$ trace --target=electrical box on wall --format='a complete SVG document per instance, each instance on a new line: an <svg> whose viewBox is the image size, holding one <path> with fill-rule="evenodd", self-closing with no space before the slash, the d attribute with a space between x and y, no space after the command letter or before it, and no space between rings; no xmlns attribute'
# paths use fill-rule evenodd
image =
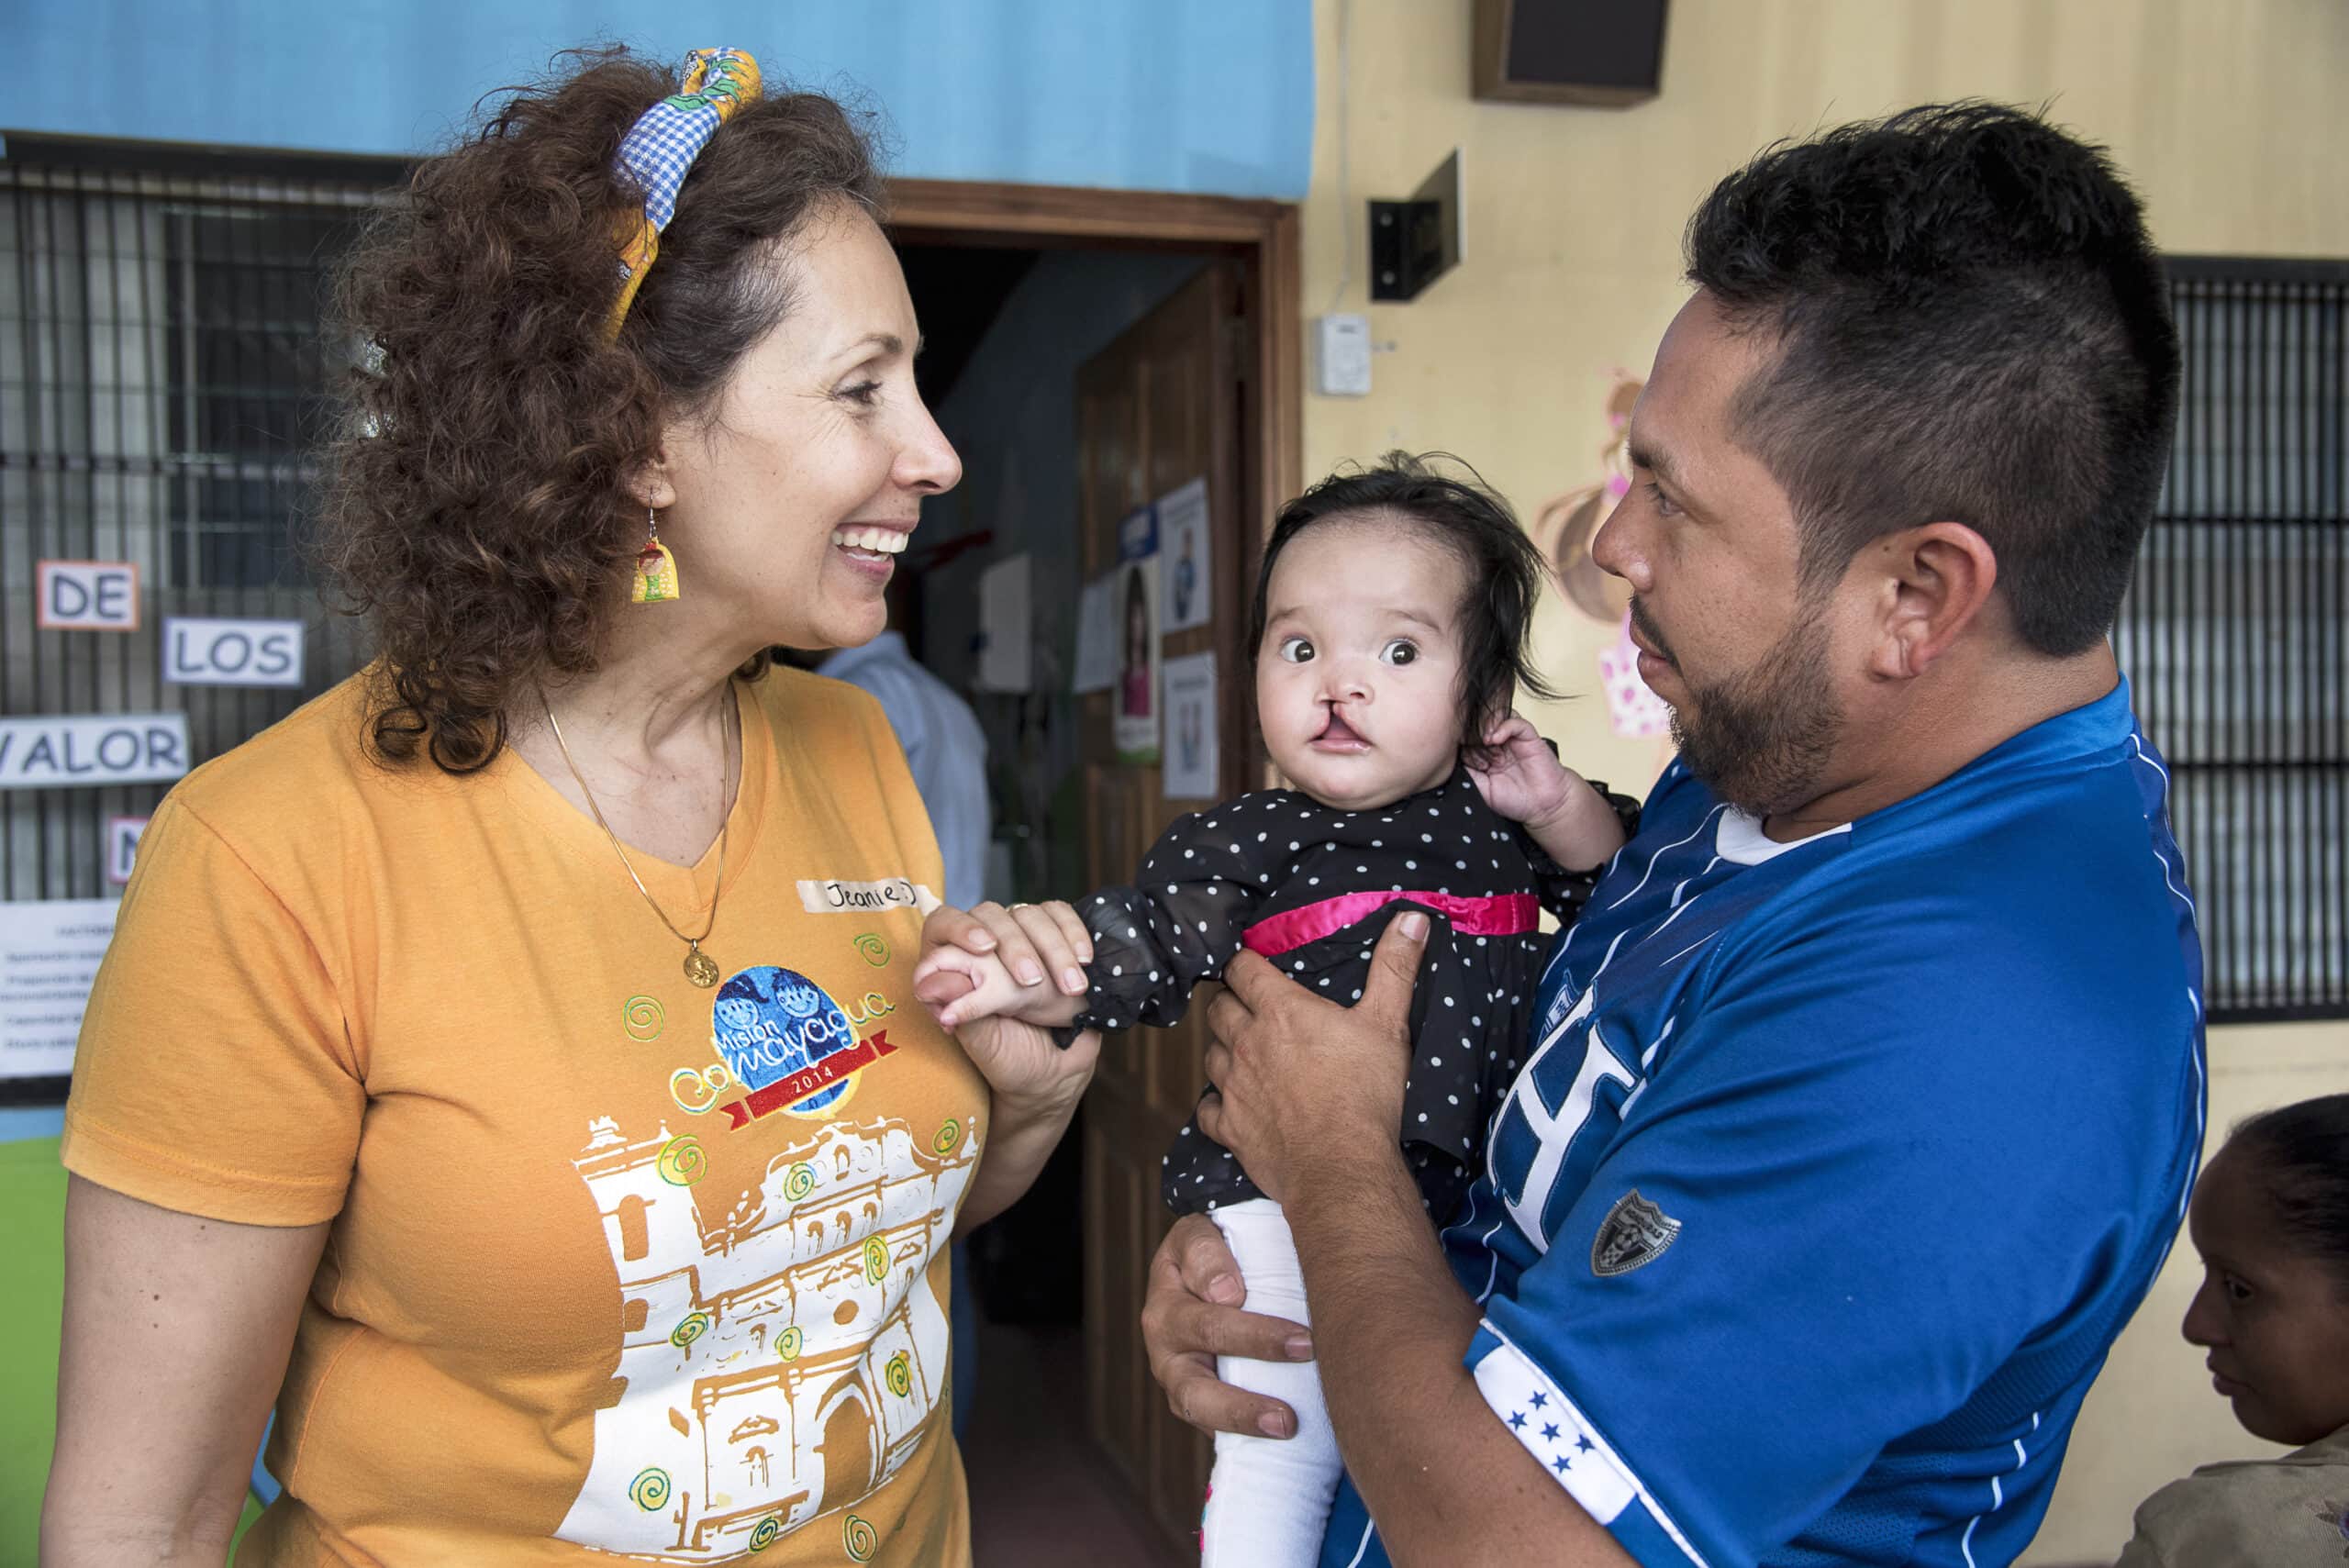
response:
<svg viewBox="0 0 2349 1568"><path fill-rule="evenodd" d="M1319 317L1315 324L1315 348L1316 390L1324 395L1365 396L1372 391L1372 350L1368 317L1358 313L1332 313Z"/></svg>
<svg viewBox="0 0 2349 1568"><path fill-rule="evenodd" d="M1370 298L1374 303L1411 301L1438 278L1456 267L1463 258L1464 218L1461 150L1455 148L1408 200L1372 200L1369 204Z"/></svg>

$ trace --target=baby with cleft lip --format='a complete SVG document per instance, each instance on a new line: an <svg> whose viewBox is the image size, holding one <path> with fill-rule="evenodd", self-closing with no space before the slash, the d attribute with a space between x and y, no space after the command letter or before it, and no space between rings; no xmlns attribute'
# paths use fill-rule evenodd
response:
<svg viewBox="0 0 2349 1568"><path fill-rule="evenodd" d="M1293 788L1255 792L1175 821L1148 853L1134 885L1097 891L1076 906L1094 949L1081 997L1018 983L996 958L941 944L924 953L915 990L949 1027L999 1013L1046 1025L1117 1029L1178 1022L1195 989L1245 949L1264 954L1295 980L1343 1003L1358 1000L1386 922L1415 912L1431 922L1409 1022L1414 1052L1399 1136L1431 1217L1446 1218L1481 1166L1489 1118L1517 1073L1542 954L1541 911L1569 921L1631 827L1637 807L1568 771L1512 705L1515 687L1550 695L1528 663L1527 639L1543 573L1540 556L1498 497L1427 461L1396 452L1375 468L1333 475L1283 508L1265 550L1252 611L1258 717L1269 755ZM1219 1435L1201 1541L1205 1562L1281 1566L1314 1562L1341 1466L1312 1365L1230 1361L1225 1378L1288 1401L1299 1417L1294 1440ZM1255 1311L1309 1322L1294 1242L1279 1207L1254 1186L1232 1155L1188 1124L1163 1162L1163 1193L1176 1213L1208 1212L1230 1242Z"/></svg>

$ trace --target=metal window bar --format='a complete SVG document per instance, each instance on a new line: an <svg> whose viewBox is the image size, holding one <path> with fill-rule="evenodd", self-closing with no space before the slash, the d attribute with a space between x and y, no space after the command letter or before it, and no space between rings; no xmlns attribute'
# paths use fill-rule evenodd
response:
<svg viewBox="0 0 2349 1568"><path fill-rule="evenodd" d="M222 753L362 667L367 656L360 626L322 607L296 543L315 487L326 377L343 347L328 341L321 320L335 263L365 217L400 175L397 163L227 154L9 134L0 166L0 698L9 717L183 710L188 715L192 764ZM148 816L168 784L0 790L0 899L107 897L103 837L108 817ZM163 625L174 616L300 619L308 627L299 689L164 684ZM139 627L133 632L39 629L36 624L35 562L49 559L128 561L139 567Z"/></svg>
<svg viewBox="0 0 2349 1568"><path fill-rule="evenodd" d="M2188 859L2205 948L2208 1016L2214 1022L2349 1017L2349 263L2176 257L2168 265L2185 363L2179 424L2164 492L2114 633L2144 728L2171 764L2173 825Z"/></svg>

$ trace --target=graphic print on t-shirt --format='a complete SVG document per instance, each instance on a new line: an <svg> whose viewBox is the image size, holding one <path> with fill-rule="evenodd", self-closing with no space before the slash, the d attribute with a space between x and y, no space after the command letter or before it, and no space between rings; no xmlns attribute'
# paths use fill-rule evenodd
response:
<svg viewBox="0 0 2349 1568"><path fill-rule="evenodd" d="M949 1324L927 1271L945 1240L979 1153L974 1118L921 1129L885 1116L858 1125L840 1118L861 1073L894 1051L878 1028L858 1039L856 1026L888 1009L867 997L860 1018L797 971L761 964L729 976L714 997L711 1040L723 1064L676 1070L671 1095L680 1113L644 1131L597 1117L573 1164L594 1196L619 1278L622 1346L607 1404L595 1412L593 1462L557 1537L592 1548L680 1563L733 1558L869 1496L910 1459L947 1387ZM771 1159L749 1190L715 1191L705 1141L781 1126L791 1138L799 1117L817 1124ZM863 1562L878 1546L874 1527L852 1512L841 1521L843 1556ZM728 1118L692 1121L722 1104ZM748 1089L739 1099L709 1089Z"/></svg>
<svg viewBox="0 0 2349 1568"><path fill-rule="evenodd" d="M714 1005L714 1040L732 1079L752 1093L747 1113L753 1117L777 1107L802 1117L837 1110L853 1090L853 1073L891 1051L884 1030L861 1042L848 1012L811 980L789 969L758 965L736 973L721 986ZM729 1118L740 1127L742 1114L729 1110Z"/></svg>

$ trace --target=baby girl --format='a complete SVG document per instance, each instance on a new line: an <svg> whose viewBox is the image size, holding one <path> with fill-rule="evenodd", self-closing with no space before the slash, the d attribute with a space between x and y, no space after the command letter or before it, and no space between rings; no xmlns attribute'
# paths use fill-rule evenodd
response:
<svg viewBox="0 0 2349 1568"><path fill-rule="evenodd" d="M1511 706L1516 688L1550 695L1528 663L1527 639L1543 573L1539 555L1497 496L1419 460L1395 453L1375 468L1333 475L1283 508L1264 552L1251 618L1258 717L1269 756L1293 787L1252 793L1174 822L1147 854L1135 885L1101 890L1076 906L1094 945L1083 998L1019 984L996 957L934 946L917 973L918 995L952 995L953 973L972 988L936 1006L948 1027L998 1013L1074 1029L1174 1025L1199 984L1245 949L1263 954L1297 982L1341 1002L1360 999L1375 940L1388 920L1409 909L1433 917L1409 1019L1415 1050L1399 1136L1431 1215L1443 1220L1480 1168L1489 1117L1516 1074L1542 951L1541 911L1570 920L1637 809L1571 773ZM1201 1540L1207 1564L1303 1565L1315 1562L1341 1467L1312 1366L1232 1361L1226 1380L1284 1398L1299 1418L1294 1440L1219 1435ZM1192 1125L1164 1159L1163 1195L1176 1213L1208 1212L1239 1260L1252 1310L1310 1321L1286 1221L1231 1156Z"/></svg>

